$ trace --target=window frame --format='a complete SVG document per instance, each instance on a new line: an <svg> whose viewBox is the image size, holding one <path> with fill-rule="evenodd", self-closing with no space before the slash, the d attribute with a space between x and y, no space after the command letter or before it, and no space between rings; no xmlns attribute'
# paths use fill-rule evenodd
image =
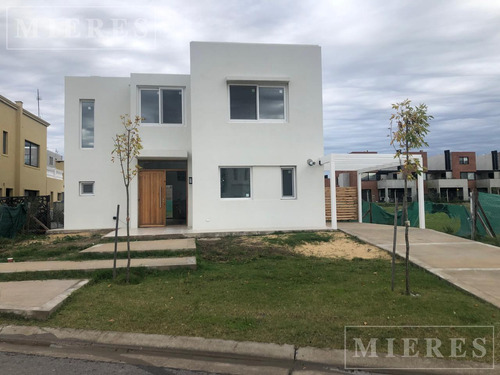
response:
<svg viewBox="0 0 500 375"><path fill-rule="evenodd" d="M469 181L477 180L476 179L476 174L473 172L460 172L460 179L465 179ZM465 178L464 176L465 174ZM471 177L473 178L470 178Z"/></svg>
<svg viewBox="0 0 500 375"><path fill-rule="evenodd" d="M219 169L219 199L226 200L249 200L253 199L253 188L252 184L253 178L253 168L250 166L220 166ZM248 169L249 171L249 196L247 197L223 197L222 194L222 169Z"/></svg>
<svg viewBox="0 0 500 375"><path fill-rule="evenodd" d="M81 150L93 150L95 147L95 131L96 127L95 125L96 123L95 118L96 110L96 106L95 99L80 99L79 104L79 110L80 132L80 143L79 145ZM92 102L94 107L93 116L93 146L89 147L84 147L83 144L83 103L86 102Z"/></svg>
<svg viewBox="0 0 500 375"><path fill-rule="evenodd" d="M470 161L469 157L467 156L459 156L459 164L462 165L469 165Z"/></svg>
<svg viewBox="0 0 500 375"><path fill-rule="evenodd" d="M79 195L82 196L95 196L95 181L79 181ZM92 193L85 193L83 187L86 184L91 184L92 186Z"/></svg>
<svg viewBox="0 0 500 375"><path fill-rule="evenodd" d="M228 106L228 121L232 123L288 123L288 83L274 83L270 82L260 83L257 81L255 82L232 82L227 84ZM255 95L256 97L256 111L257 119L231 119L231 86L256 86L256 91ZM259 91L260 87L267 88L279 88L283 89L283 119L272 119L260 118L260 108Z"/></svg>
<svg viewBox="0 0 500 375"><path fill-rule="evenodd" d="M33 142L29 141L25 139L25 144L24 149L26 153L26 146L27 142L30 145L29 150L29 163L26 163L26 154L24 154L24 165L27 166L37 168L41 167L40 166L40 145L37 144ZM33 157L32 156L32 146L36 146L37 150L37 154L36 161L37 161L36 165L32 164Z"/></svg>
<svg viewBox="0 0 500 375"><path fill-rule="evenodd" d="M284 200L296 200L297 198L297 192L296 171L296 167L294 166L282 166L284 167L280 167L281 189L281 199ZM285 171L286 170L291 170L292 172L292 195L290 196L285 196L283 193L284 188L283 171Z"/></svg>
<svg viewBox="0 0 500 375"><path fill-rule="evenodd" d="M138 110L137 112L139 116L142 116L142 97L141 92L144 90L154 90L158 91L158 123L145 122L141 121L141 125L148 126L178 127L182 127L186 126L185 93L185 87L181 86L141 86L137 88L138 90L137 100ZM181 94L181 113L182 119L181 123L163 123L163 105L162 101L163 97L162 90L179 90Z"/></svg>
<svg viewBox="0 0 500 375"><path fill-rule="evenodd" d="M2 154L4 155L8 155L8 133L7 131L3 131L2 134Z"/></svg>

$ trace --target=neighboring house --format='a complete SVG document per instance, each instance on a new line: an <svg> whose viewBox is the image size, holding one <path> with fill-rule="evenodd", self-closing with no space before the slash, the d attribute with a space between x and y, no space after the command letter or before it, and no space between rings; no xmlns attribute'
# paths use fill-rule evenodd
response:
<svg viewBox="0 0 500 375"><path fill-rule="evenodd" d="M500 194L500 182L499 157L497 151L493 151L489 154L476 156L475 152L451 152L447 150L442 154L428 157L426 152L421 151L413 153L422 155L423 163L425 169L424 180L425 191L431 199L440 199L448 201L461 200L468 200L470 192L475 188L479 191L495 194ZM404 180L397 169L391 168L362 173L362 199L366 201L381 202L394 202L396 195L400 200L403 195ZM348 172L336 171L337 186L341 187L356 186L356 172ZM416 199L416 181L408 181L409 195L412 201ZM375 154L377 152L353 152L352 154Z"/></svg>
<svg viewBox="0 0 500 375"><path fill-rule="evenodd" d="M58 153L47 150L47 194L49 194L52 202L62 202L64 199L64 163L62 155L58 154Z"/></svg>
<svg viewBox="0 0 500 375"><path fill-rule="evenodd" d="M22 101L13 102L0 95L0 129L1 137L0 164L0 197L50 195L56 200L58 194L63 194L63 185L62 172L56 176L51 173L48 165L47 148L47 128L50 124L44 120L24 109Z"/></svg>
<svg viewBox="0 0 500 375"><path fill-rule="evenodd" d="M379 170L375 170L371 172L365 172L361 174L362 186L362 199L366 201L375 202L394 202L397 196L400 201L404 194L404 182L402 174L398 172L398 168L386 168ZM356 172L349 172L337 171L337 185L340 187L356 186ZM408 181L408 194L410 202L417 200L417 179ZM427 153L423 151L411 153L415 155L422 155L423 163L423 167L427 169ZM363 151L365 152L351 152L351 154L377 154L377 152Z"/></svg>
<svg viewBox="0 0 500 375"><path fill-rule="evenodd" d="M447 149L444 154L432 156L428 158L427 186L429 195L443 199L447 201L460 200L468 200L470 191L475 188L476 156L475 152L451 152Z"/></svg>
<svg viewBox="0 0 500 375"><path fill-rule="evenodd" d="M476 186L479 191L488 193L493 194L500 194L500 171L499 167L500 161L498 151L491 151L490 154L481 155L477 156L476 163L477 170L476 177Z"/></svg>
<svg viewBox="0 0 500 375"><path fill-rule="evenodd" d="M119 166L111 162L112 138L123 131L119 115L141 116L143 120L140 129L143 147L138 162L141 169L131 186L131 226L136 227L186 225L196 230L308 229L325 227L323 170L319 165L309 166L307 160L323 156L321 51L319 46L192 42L191 47L191 75L135 74L121 78L89 77L67 77L65 83L65 158L68 166L65 176L65 229L112 228L117 203L125 207L125 192Z"/></svg>

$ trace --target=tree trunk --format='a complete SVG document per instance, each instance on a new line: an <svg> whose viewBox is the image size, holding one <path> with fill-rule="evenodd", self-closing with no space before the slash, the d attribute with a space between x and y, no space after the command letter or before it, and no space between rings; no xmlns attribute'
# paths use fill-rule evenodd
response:
<svg viewBox="0 0 500 375"><path fill-rule="evenodd" d="M398 206L398 202L397 198L395 203L394 218L394 227L393 242L392 263L391 285L391 290L394 291L395 277L395 260L396 256L397 236L397 220Z"/></svg>
<svg viewBox="0 0 500 375"><path fill-rule="evenodd" d="M116 223L115 228L114 252L113 267L113 280L117 279L116 278L116 266L117 258L118 236L119 216L120 205L117 205Z"/></svg>
<svg viewBox="0 0 500 375"><path fill-rule="evenodd" d="M410 252L409 239L409 224L408 215L407 192L407 176L405 173L404 178L405 178L404 183L403 209L404 216L405 234L406 253L405 262L406 284L406 295L410 295L410 291L409 268L409 256Z"/></svg>
<svg viewBox="0 0 500 375"><path fill-rule="evenodd" d="M126 282L129 283L130 275L130 265L131 261L130 252L130 217L129 208L130 204L129 193L129 186L126 186L126 190L127 208L126 217L127 239L127 265L126 278Z"/></svg>

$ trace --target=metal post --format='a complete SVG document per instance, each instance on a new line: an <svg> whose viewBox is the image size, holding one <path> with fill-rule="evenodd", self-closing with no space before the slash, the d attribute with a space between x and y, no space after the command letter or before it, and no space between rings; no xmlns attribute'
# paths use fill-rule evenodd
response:
<svg viewBox="0 0 500 375"><path fill-rule="evenodd" d="M361 223L362 223L362 190L361 177L361 173L359 172L357 172L357 186L358 206L358 222Z"/></svg>
<svg viewBox="0 0 500 375"><path fill-rule="evenodd" d="M418 188L418 195L417 202L418 200L419 218L419 228L424 229L426 228L425 215L425 211L424 190L424 186L423 175L419 174L417 178Z"/></svg>
<svg viewBox="0 0 500 375"><path fill-rule="evenodd" d="M336 207L337 209L336 198L336 179L335 175L336 171L335 168L335 164L333 154L331 154L330 157L330 189L331 211L331 221L332 229L336 230L338 229L337 220L337 214Z"/></svg>

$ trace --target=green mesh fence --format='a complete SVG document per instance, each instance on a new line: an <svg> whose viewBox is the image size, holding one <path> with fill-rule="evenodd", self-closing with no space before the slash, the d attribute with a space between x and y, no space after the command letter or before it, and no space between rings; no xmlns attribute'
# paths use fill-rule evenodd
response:
<svg viewBox="0 0 500 375"><path fill-rule="evenodd" d="M500 237L500 195L483 193L480 192L478 196L479 203L482 207L490 224L497 237Z"/></svg>
<svg viewBox="0 0 500 375"><path fill-rule="evenodd" d="M363 219L363 223L374 223L379 224L394 225L394 214L388 212L381 207L374 203L369 203L365 201L362 201ZM411 202L408 207L408 217L410 221L410 226L415 227L419 227L418 212L418 202ZM402 220L402 209L399 209L397 215L398 225L403 225ZM371 206L371 216L368 211Z"/></svg>
<svg viewBox="0 0 500 375"><path fill-rule="evenodd" d="M427 202L425 204L425 211L426 215L430 215L438 213L443 213L453 219L458 219L460 223L460 227L454 234L461 237L471 237L471 215L469 209L463 205L439 203ZM486 217L497 237L500 236L500 195L483 193L479 193L478 199L484 211ZM363 214L363 223L370 223L393 225L394 221L394 214L388 212L375 203L369 203L363 200L362 204ZM412 202L408 207L408 214L411 227L418 227L419 223L418 216L418 202ZM477 222L477 234L481 236L487 235L485 228L479 219ZM403 225L402 220L402 208L398 212L398 225ZM483 213L479 211L485 221ZM372 212L368 212L370 208Z"/></svg>
<svg viewBox="0 0 500 375"><path fill-rule="evenodd" d="M4 205L0 205L0 237L12 238L16 235L19 230L21 230L26 221L27 210L26 209L25 204L20 204L15 207L11 207Z"/></svg>

